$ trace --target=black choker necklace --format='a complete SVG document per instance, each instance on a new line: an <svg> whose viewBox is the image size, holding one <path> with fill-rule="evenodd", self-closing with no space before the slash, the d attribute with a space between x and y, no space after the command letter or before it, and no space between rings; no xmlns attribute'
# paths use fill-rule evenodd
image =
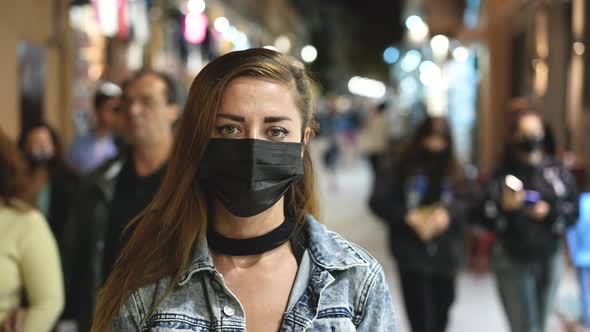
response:
<svg viewBox="0 0 590 332"><path fill-rule="evenodd" d="M257 237L245 239L235 239L226 237L215 231L210 224L207 230L207 238L209 246L215 251L226 255L235 256L244 256L260 254L274 249L287 242L292 234L294 227L294 223L289 221L285 220L281 225L268 233Z"/></svg>

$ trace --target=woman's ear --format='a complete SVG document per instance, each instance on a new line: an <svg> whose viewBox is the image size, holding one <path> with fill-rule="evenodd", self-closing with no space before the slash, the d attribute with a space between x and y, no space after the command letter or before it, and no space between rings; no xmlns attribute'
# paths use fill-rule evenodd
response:
<svg viewBox="0 0 590 332"><path fill-rule="evenodd" d="M306 127L304 131L303 144L306 145L308 143L311 136L311 128L307 127Z"/></svg>
<svg viewBox="0 0 590 332"><path fill-rule="evenodd" d="M302 144L303 146L301 154L302 159L303 157L305 152L305 148L307 145L311 136L311 129L312 128L306 127L303 134Z"/></svg>

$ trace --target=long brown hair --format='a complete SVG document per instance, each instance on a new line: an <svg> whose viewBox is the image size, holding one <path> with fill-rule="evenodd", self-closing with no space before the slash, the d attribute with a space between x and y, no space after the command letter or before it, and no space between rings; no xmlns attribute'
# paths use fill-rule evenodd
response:
<svg viewBox="0 0 590 332"><path fill-rule="evenodd" d="M28 189L29 181L27 165L22 155L14 142L7 137L0 128L0 205L4 204L20 210L28 210L32 205L23 204L28 201Z"/></svg>
<svg viewBox="0 0 590 332"><path fill-rule="evenodd" d="M178 125L175 142L162 185L149 206L128 225L127 229L135 228L131 237L117 261L100 295L95 313L92 331L105 331L123 303L133 290L155 282L166 276L173 276L171 284L159 303L173 290L189 261L193 245L205 231L207 223L207 210L206 195L197 180L197 169L210 139L224 90L233 79L244 76L268 79L285 85L293 90L297 106L302 115L304 127L316 128L311 91L311 82L302 65L289 57L267 49L250 49L230 53L216 59L206 66L193 81L185 108ZM308 151L304 152L305 175L302 180L292 187L286 195L286 206L296 213L296 220L299 225L304 223L306 214L317 214L318 208L314 187L312 164Z"/></svg>

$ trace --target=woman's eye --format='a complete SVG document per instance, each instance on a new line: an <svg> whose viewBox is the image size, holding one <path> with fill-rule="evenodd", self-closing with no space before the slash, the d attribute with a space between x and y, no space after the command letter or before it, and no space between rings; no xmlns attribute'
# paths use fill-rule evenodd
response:
<svg viewBox="0 0 590 332"><path fill-rule="evenodd" d="M269 135L273 138L283 138L289 134L289 131L283 128L278 127L274 127L274 128L269 129Z"/></svg>
<svg viewBox="0 0 590 332"><path fill-rule="evenodd" d="M225 126L220 126L216 129L218 130L219 134L224 135L235 135L240 133L240 129L237 126L233 125L223 125Z"/></svg>

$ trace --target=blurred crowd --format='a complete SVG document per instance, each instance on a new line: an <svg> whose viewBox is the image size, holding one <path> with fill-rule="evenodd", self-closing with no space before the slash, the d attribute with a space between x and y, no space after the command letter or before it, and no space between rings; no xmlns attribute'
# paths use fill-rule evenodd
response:
<svg viewBox="0 0 590 332"><path fill-rule="evenodd" d="M173 125L179 112L176 83L168 76L159 72L143 71L137 73L120 87L110 82L100 84L94 96L93 130L90 134L77 138L67 150L62 149L58 134L46 123L38 123L23 131L18 143L10 141L4 134L0 135L0 228L1 232L0 259L2 273L0 279L0 319L4 331L50 331L58 321L69 322L80 331L88 331L97 295L118 256L119 251L125 238L121 236L126 225L147 206L158 189L164 173L173 138Z"/></svg>
<svg viewBox="0 0 590 332"><path fill-rule="evenodd" d="M321 136L328 144L321 157L330 177L336 168L360 155L366 158L375 176L368 206L388 226L391 252L396 260L409 321L414 332L445 331L450 307L454 301L457 274L466 264L482 255L489 258L489 268L496 276L499 294L513 332L543 332L562 272L564 255L559 244L566 229L578 220L576 180L558 158L548 128L533 107L526 107L515 111L504 144L503 157L489 177L472 172L456 158L451 128L445 118L425 115L405 139L391 136L390 104L343 106L336 98L326 103L319 115ZM0 268L0 319L4 331L49 331L60 322L73 321L79 331L88 331L97 295L129 234L129 222L141 213L156 193L164 175L173 140L174 124L180 112L176 83L165 74L142 70L119 86L109 82L100 83L94 96L93 129L90 134L77 138L69 148L63 148L58 134L46 123L38 123L23 131L17 143L0 133ZM481 233L469 251L464 243L475 227ZM334 177L330 189L339 190Z"/></svg>

